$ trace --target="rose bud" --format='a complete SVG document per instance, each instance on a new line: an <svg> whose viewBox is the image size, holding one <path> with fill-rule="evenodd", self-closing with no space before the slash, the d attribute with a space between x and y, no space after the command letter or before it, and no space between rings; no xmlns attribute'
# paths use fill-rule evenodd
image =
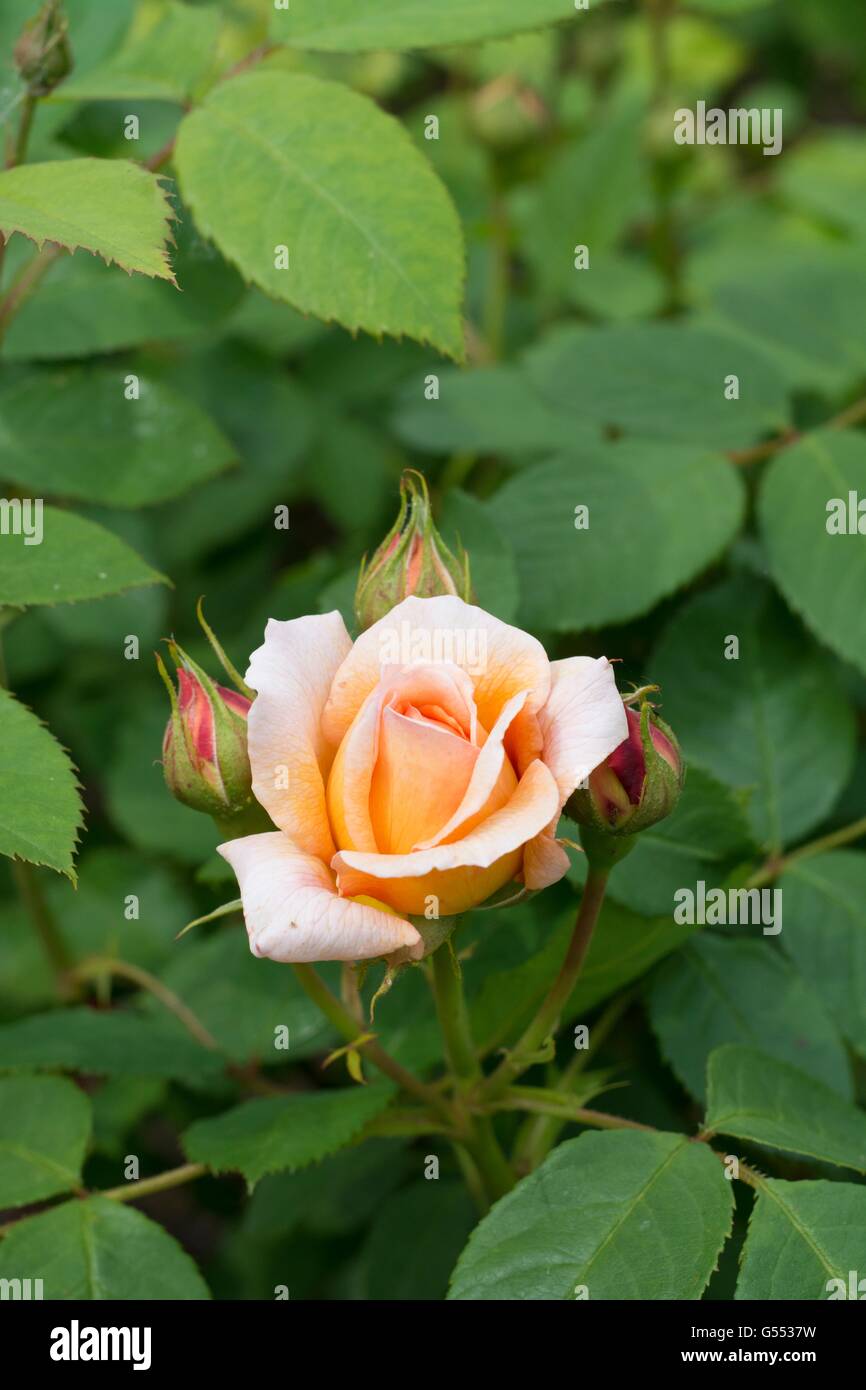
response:
<svg viewBox="0 0 866 1390"><path fill-rule="evenodd" d="M657 714L642 690L628 698L641 700L639 714L626 703L628 736L587 778L588 785L576 789L566 807L566 814L579 823L610 835L633 835L668 816L677 804L683 784L685 769L676 738L671 729Z"/></svg>
<svg viewBox="0 0 866 1390"><path fill-rule="evenodd" d="M72 58L68 38L68 21L63 12L61 0L48 0L36 16L26 23L14 47L13 54L16 67L32 97L41 97L47 95L62 82L72 69Z"/></svg>
<svg viewBox="0 0 866 1390"><path fill-rule="evenodd" d="M177 692L161 659L157 654L157 664L170 696L172 711L163 739L163 758L166 783L175 798L194 809L212 815L222 824L233 821L247 811L252 803L251 774L247 746L247 716L251 703L246 697L214 681L172 640L169 650L177 668L178 688Z"/></svg>
<svg viewBox="0 0 866 1390"><path fill-rule="evenodd" d="M401 480L401 505L397 520L368 565L363 561L355 597L355 612L360 628L365 630L408 596L423 598L452 594L468 602L471 598L468 557L462 549L458 558L448 548L435 527L426 479L416 470L406 470Z"/></svg>

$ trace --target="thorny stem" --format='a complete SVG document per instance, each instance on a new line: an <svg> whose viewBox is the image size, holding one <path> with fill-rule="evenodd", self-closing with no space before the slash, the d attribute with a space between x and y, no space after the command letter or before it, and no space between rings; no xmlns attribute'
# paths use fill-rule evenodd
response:
<svg viewBox="0 0 866 1390"><path fill-rule="evenodd" d="M866 836L866 816L847 826L807 843L786 855L773 857L747 880L746 889L759 888L776 879L782 872L793 864L829 850L845 845Z"/></svg>
<svg viewBox="0 0 866 1390"><path fill-rule="evenodd" d="M154 1176L96 1193L102 1198L123 1202L127 1202L195 1180L207 1173L206 1165L199 1163L188 1163Z"/></svg>
<svg viewBox="0 0 866 1390"><path fill-rule="evenodd" d="M133 963L109 956L93 956L85 959L68 972L68 979L74 981L100 981L110 974L125 979L152 994L181 1022L193 1038L208 1050L222 1052L220 1045L196 1014L176 994L154 975ZM284 1089L255 1074L250 1069L226 1061L226 1071L242 1086L257 1095L285 1095Z"/></svg>
<svg viewBox="0 0 866 1390"><path fill-rule="evenodd" d="M490 238L491 262L485 302L484 325L485 338L491 358L496 361L502 357L505 335L506 313L510 275L509 250L509 230L504 200L498 191L493 194Z"/></svg>
<svg viewBox="0 0 866 1390"><path fill-rule="evenodd" d="M667 297L666 310L670 312L678 307L681 299L681 258L673 212L673 193L669 171L662 159L656 159L653 167L656 207L656 215L654 231L655 254L658 265L667 283ZM651 101L652 113L657 119L667 106L671 77L670 36L670 21L674 7L674 0L645 0L650 56L653 72L653 84Z"/></svg>
<svg viewBox="0 0 866 1390"><path fill-rule="evenodd" d="M561 1013L573 990L585 958L604 897L609 872L590 868L587 877L572 937L560 972L536 1015L518 1042L483 1086L481 1092L485 1099L494 1100L501 1096L510 1083L538 1060L539 1051L555 1030Z"/></svg>
<svg viewBox="0 0 866 1390"><path fill-rule="evenodd" d="M775 438L745 450L728 452L728 458L734 463L745 466L768 459L799 441L801 434L794 430L788 430ZM866 396L852 404L823 424L822 428L837 430L849 428L862 422L866 417Z"/></svg>
<svg viewBox="0 0 866 1390"><path fill-rule="evenodd" d="M376 1041L372 1040L362 1044L362 1055L399 1086L420 1100L449 1124L453 1124L452 1108L436 1091L406 1069L386 1052ZM363 1035L363 1030L349 1012L334 995L312 966L305 964L295 964L293 969L300 985L346 1042L354 1042Z"/></svg>
<svg viewBox="0 0 866 1390"><path fill-rule="evenodd" d="M36 96L28 90L24 95L17 133L14 140L10 142L9 150L5 163L6 169L11 169L23 162L37 102ZM0 278L1 280L7 240L0 232Z"/></svg>
<svg viewBox="0 0 866 1390"><path fill-rule="evenodd" d="M11 143L6 162L6 168L10 169L22 163L25 157L28 142L38 98L33 93L28 91L24 96L18 128L15 138Z"/></svg>
<svg viewBox="0 0 866 1390"><path fill-rule="evenodd" d="M431 956L433 992L448 1061L462 1092L468 1091L481 1081L481 1069L472 1037L459 968L453 956L451 943L447 941ZM494 1200L508 1192L515 1184L516 1178L499 1144L490 1117L477 1115L470 1125L470 1134L461 1142L477 1168L489 1200Z"/></svg>
<svg viewBox="0 0 866 1390"><path fill-rule="evenodd" d="M108 973L129 980L153 995L181 1022L193 1038L209 1050L220 1050L218 1042L191 1009L170 989L159 979L135 964L117 958L105 956L96 956L87 958L70 971L72 978L84 981L98 979Z"/></svg>
<svg viewBox="0 0 866 1390"><path fill-rule="evenodd" d="M557 1080L555 1088L567 1101L572 1087L605 1040L633 1002L635 990L626 990L610 1003L596 1023L592 1024L589 1047L577 1052ZM529 1170L537 1166L555 1144L568 1118L550 1113L529 1115L521 1129L515 1147L515 1161L520 1171Z"/></svg>
<svg viewBox="0 0 866 1390"><path fill-rule="evenodd" d="M0 343L10 323L45 275L61 254L62 248L52 244L46 244L40 252L27 263L12 284L7 294L0 304Z"/></svg>
<svg viewBox="0 0 866 1390"><path fill-rule="evenodd" d="M66 999L69 995L68 971L69 959L67 951L52 914L45 900L37 874L32 865L22 860L11 859L12 871L20 898L54 972L59 992Z"/></svg>
<svg viewBox="0 0 866 1390"><path fill-rule="evenodd" d="M556 1117L566 1122L580 1123L590 1127L602 1129L615 1129L626 1128L654 1132L654 1127L622 1117L601 1112L575 1104L565 1095L554 1098L548 1093L539 1093L536 1087L509 1087L502 1098L493 1104L496 1110L515 1110Z"/></svg>

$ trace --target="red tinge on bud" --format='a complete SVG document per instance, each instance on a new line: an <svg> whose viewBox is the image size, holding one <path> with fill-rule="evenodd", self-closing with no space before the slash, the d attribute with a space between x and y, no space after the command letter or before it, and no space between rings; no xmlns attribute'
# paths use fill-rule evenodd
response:
<svg viewBox="0 0 866 1390"><path fill-rule="evenodd" d="M610 834L624 833L635 834L669 815L676 805L683 785L685 769L675 736L669 726L659 718L649 701L642 699L639 713L626 705L628 736L588 778L588 787L579 788L569 800L566 811L572 819ZM644 694L636 691L638 699Z"/></svg>
<svg viewBox="0 0 866 1390"><path fill-rule="evenodd" d="M451 594L470 602L472 596L467 555L462 551L459 557L452 553L435 527L427 485L423 475L414 470L406 470L401 480L401 506L396 522L368 564L362 566L355 597L355 611L360 627L365 630L411 594L423 598Z"/></svg>
<svg viewBox="0 0 866 1390"><path fill-rule="evenodd" d="M171 699L172 711L163 740L163 757L166 782L173 795L186 805L224 820L247 810L252 800L251 775L246 740L246 720L251 700L213 680L176 643L170 642L169 649L177 668L178 688L176 692L161 658L157 655L157 662Z"/></svg>

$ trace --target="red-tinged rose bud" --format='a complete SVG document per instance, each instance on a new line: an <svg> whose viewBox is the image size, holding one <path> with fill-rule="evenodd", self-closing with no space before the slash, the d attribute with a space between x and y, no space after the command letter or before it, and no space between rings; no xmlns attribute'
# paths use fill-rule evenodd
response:
<svg viewBox="0 0 866 1390"><path fill-rule="evenodd" d="M166 783L176 799L225 823L248 812L252 802L251 774L247 748L246 720L251 701L244 696L214 681L172 640L169 650L177 668L178 687L177 692L161 659L157 656L158 667L169 692L172 710L163 741L163 760Z"/></svg>
<svg viewBox="0 0 866 1390"><path fill-rule="evenodd" d="M668 816L677 804L684 780L685 768L676 738L671 729L657 714L645 695L647 687L627 699L626 706L628 736L588 778L588 786L575 790L566 807L566 813L578 823L609 835L634 835ZM628 700L640 699L640 712L630 708Z"/></svg>
<svg viewBox="0 0 866 1390"><path fill-rule="evenodd" d="M49 94L72 70L72 58L68 37L68 22L62 8L62 0L48 0L35 17L26 23L14 47L13 53L15 64L32 97L41 97Z"/></svg>
<svg viewBox="0 0 866 1390"><path fill-rule="evenodd" d="M472 598L468 557L461 547L460 556L455 556L445 543L434 525L426 479L415 470L406 470L401 480L401 506L396 522L368 564L363 564L356 591L355 612L360 627L365 630L408 596L430 597L452 593L467 602Z"/></svg>

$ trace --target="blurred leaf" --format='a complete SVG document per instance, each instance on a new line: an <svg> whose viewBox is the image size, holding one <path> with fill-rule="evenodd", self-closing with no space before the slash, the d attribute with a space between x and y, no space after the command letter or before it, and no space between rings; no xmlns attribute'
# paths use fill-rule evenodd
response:
<svg viewBox="0 0 866 1390"><path fill-rule="evenodd" d="M83 809L74 768L65 752L50 732L33 713L0 688L0 853L57 870L75 882L73 863L78 834L83 820Z"/></svg>
<svg viewBox="0 0 866 1390"><path fill-rule="evenodd" d="M302 463L312 441L315 418L310 398L291 376L257 351L226 342L213 349L190 354L185 360L164 365L168 380L197 400L232 442L239 465L197 489L182 508L167 506L159 512L159 544L167 562L179 565L229 542L253 527L274 534L274 505L288 504L296 494Z"/></svg>
<svg viewBox="0 0 866 1390"><path fill-rule="evenodd" d="M440 394L438 400L425 399L425 378L419 375L408 380L398 395L391 427L405 444L429 454L470 453L516 455L546 452L574 444L575 434L584 435L588 442L599 439L601 431L584 428L564 412L551 408L520 369L508 364L462 371L448 367L438 373Z"/></svg>
<svg viewBox="0 0 866 1390"><path fill-rule="evenodd" d="M78 498L114 506L140 506L175 497L228 466L235 456L229 443L199 408L161 383L139 379L139 399L127 399L122 372L67 369L49 372L31 372L15 380L0 393L0 474L40 494Z"/></svg>
<svg viewBox="0 0 866 1390"><path fill-rule="evenodd" d="M394 1092L388 1084L332 1090L286 1094L285 1098L266 1098L249 1101L216 1117L195 1122L183 1136L184 1149L190 1161L204 1163L215 1172L235 1170L242 1172L251 1188L264 1174L303 1168L351 1142L367 1122L386 1108Z"/></svg>
<svg viewBox="0 0 866 1390"><path fill-rule="evenodd" d="M171 1029L127 1011L99 1011L86 1007L76 1007L32 1016L0 1027L0 1071L67 1070L97 1075L163 1077L195 1085L211 1080L221 1072L224 1061L218 1054L207 1050L187 1036L180 1037Z"/></svg>
<svg viewBox="0 0 866 1390"><path fill-rule="evenodd" d="M638 979L653 965L681 945L698 929L694 926L677 924L670 918L649 919L632 913L614 903L607 903L604 908L579 979L564 1013L569 1019L581 1016L620 989ZM564 942L559 964L564 957Z"/></svg>
<svg viewBox="0 0 866 1390"><path fill-rule="evenodd" d="M132 272L173 281L174 277L166 246L171 237L172 208L157 176L132 162L86 158L63 161L50 161L9 169L0 174L0 229L7 239L18 231L42 247L47 240L74 251L80 247Z"/></svg>
<svg viewBox="0 0 866 1390"><path fill-rule="evenodd" d="M716 449L731 449L747 445L768 432L781 430L790 423L785 384L769 358L732 337L683 323L662 322L559 331L540 343L527 357L528 371L537 391L564 413L647 438L680 441ZM740 396L735 400L725 399L726 378L738 375Z"/></svg>
<svg viewBox="0 0 866 1390"><path fill-rule="evenodd" d="M12 545L7 540L0 551L0 605L21 606L70 602L117 593L126 589L167 581L147 564L120 539L96 524L72 513L47 506L42 511L43 538L39 544L25 544L25 536L17 537Z"/></svg>
<svg viewBox="0 0 866 1390"><path fill-rule="evenodd" d="M211 819L174 800L166 786L160 760L163 734L169 715L167 699L163 709L163 694L156 686L156 673L151 700L130 702L126 707L125 720L120 730L117 752L105 772L105 793L109 815L135 848L164 853L188 863L198 864L211 852L221 837Z"/></svg>
<svg viewBox="0 0 866 1390"><path fill-rule="evenodd" d="M446 192L399 125L359 94L312 77L260 72L219 85L181 125L175 157L181 187L201 229L246 276L270 294L325 319L336 319L349 328L414 337L461 359L462 232ZM289 269L275 268L279 246L288 247ZM309 122L310 109L318 111L315 123Z"/></svg>
<svg viewBox="0 0 866 1390"><path fill-rule="evenodd" d="M646 212L651 204L648 166L643 151L644 101L628 98L597 113L589 130L572 138L555 152L532 189L520 188L513 199L512 214L518 228L520 248L530 262L542 292L580 304L594 291L587 288L606 256L620 242L631 223ZM586 246L589 251L589 268L575 269L576 248Z"/></svg>
<svg viewBox="0 0 866 1390"><path fill-rule="evenodd" d="M858 604L855 595L866 593L866 507L858 514L857 501L866 497L866 434L853 431L819 431L774 457L762 478L759 511L772 575L788 600L819 639L866 671L866 605ZM835 515L828 511L831 501L839 501L843 509L845 533L840 535L827 531ZM852 518L849 503L850 493L855 494Z"/></svg>
<svg viewBox="0 0 866 1390"><path fill-rule="evenodd" d="M218 10L167 1L154 24L143 34L137 30L115 54L84 74L73 73L58 89L57 98L70 101L123 98L186 100L210 69L222 20Z"/></svg>
<svg viewBox="0 0 866 1390"><path fill-rule="evenodd" d="M735 14L764 7L775 2L773 0L690 0L691 8L724 15Z"/></svg>
<svg viewBox="0 0 866 1390"><path fill-rule="evenodd" d="M675 109L702 99L711 107L713 96L727 91L750 62L749 48L732 30L732 26L723 26L690 13L679 13L675 11L666 16L664 41L665 49L665 105L672 130L672 114ZM649 97L654 89L657 69L656 35L643 14L628 18L622 28L624 48L621 81L629 85L638 80ZM712 10L721 13L769 0L699 0L698 5L690 4L689 9ZM789 130L785 110L785 134ZM724 153L713 149L713 155Z"/></svg>
<svg viewBox="0 0 866 1390"><path fill-rule="evenodd" d="M705 767L728 785L755 788L747 808L758 842L777 848L801 836L824 818L847 780L855 749L853 715L834 670L823 654L805 641L799 627L768 588L748 575L692 598L674 618L652 659L650 670L665 692L665 717L675 729L687 758ZM738 659L726 659L725 652L731 635L739 639Z"/></svg>
<svg viewBox="0 0 866 1390"><path fill-rule="evenodd" d="M358 533L374 542L379 541L378 528L384 531L389 520L389 507L396 511L400 456L386 437L362 422L340 415L328 418L330 409L324 397L318 407L319 427L315 445L316 465L310 480L311 489L327 514L343 532L353 536Z"/></svg>
<svg viewBox="0 0 866 1390"><path fill-rule="evenodd" d="M393 1200L394 1189L404 1180L411 1160L403 1140L369 1139L361 1145L342 1150L314 1165L292 1173L283 1173L266 1177L257 1184L245 1211L243 1227L245 1233L262 1242L272 1243L282 1240L300 1227L324 1236L343 1236L386 1211Z"/></svg>
<svg viewBox="0 0 866 1390"><path fill-rule="evenodd" d="M183 952L174 939L188 919L193 906L187 890L162 866L151 863L130 849L102 847L85 853L80 863L77 892L71 896L60 884L53 893L50 885L48 900L57 917L59 928L72 960L79 960L88 955L114 956L151 971L160 967L166 959Z"/></svg>
<svg viewBox="0 0 866 1390"><path fill-rule="evenodd" d="M832 1295L831 1279L842 1280L846 1297L850 1297L850 1271L862 1268L862 1233L866 1225L866 1188L846 1183L823 1181L788 1182L764 1178L760 1183L742 1256L735 1298L743 1300L825 1300Z"/></svg>
<svg viewBox="0 0 866 1390"><path fill-rule="evenodd" d="M15 1077L0 1079L0 1208L17 1207L67 1192L81 1185L81 1169L90 1132L90 1103L82 1091L69 1081L54 1077Z"/></svg>
<svg viewBox="0 0 866 1390"><path fill-rule="evenodd" d="M469 555L471 581L478 604L504 621L512 621L518 606L519 588L513 548L493 521L488 510L474 497L457 489L448 492L438 513L439 528L447 542L453 546L459 541Z"/></svg>
<svg viewBox="0 0 866 1390"><path fill-rule="evenodd" d="M704 1147L672 1133L621 1132L586 1134L560 1145L535 1172L499 1201L474 1232L453 1273L449 1298L468 1300L558 1300L699 1299L732 1227L732 1190L714 1156Z"/></svg>
<svg viewBox="0 0 866 1390"><path fill-rule="evenodd" d="M615 446L602 445L526 469L503 485L489 504L491 515L515 550L521 592L520 625L536 630L579 631L623 621L643 613L705 569L731 541L742 519L743 484L733 465L722 458L687 446L627 441ZM588 526L576 529L578 506L588 507Z"/></svg>
<svg viewBox="0 0 866 1390"><path fill-rule="evenodd" d="M142 650L147 656L168 628L169 592L165 585L130 590L125 593L95 600L59 605L42 610L43 621L51 633L54 646L60 655L72 648L97 648L111 653L112 657L126 651L126 637L137 636L139 644L139 658Z"/></svg>
<svg viewBox="0 0 866 1390"><path fill-rule="evenodd" d="M569 301L592 316L602 319L621 320L646 317L660 312L664 306L667 293L665 283L659 272L650 264L634 255L608 251L593 256L589 269L575 273L565 289Z"/></svg>
<svg viewBox="0 0 866 1390"><path fill-rule="evenodd" d="M861 132L852 128L834 130L801 143L786 157L779 170L779 186L784 195L796 205L824 220L836 229L860 236L866 235L866 140Z"/></svg>
<svg viewBox="0 0 866 1390"><path fill-rule="evenodd" d="M327 51L362 51L411 48L464 43L515 33L574 17L574 0L535 0L530 11L522 0L438 0L433 8L423 0L368 0L360 11L354 0L317 0L314 7L273 10L270 32L275 41L296 47Z"/></svg>
<svg viewBox="0 0 866 1390"><path fill-rule="evenodd" d="M380 1208L361 1254L362 1285L366 1299L381 1301L441 1300L447 1292L449 1274L477 1219L473 1204L461 1182L437 1178L416 1181L391 1197ZM438 1146L426 1139L428 1150Z"/></svg>
<svg viewBox="0 0 866 1390"><path fill-rule="evenodd" d="M161 1227L134 1208L96 1196L80 1201L71 1201L16 1223L7 1233L0 1247L0 1279L19 1279L23 1270L30 1279L42 1279L45 1298L56 1300L181 1300L204 1299L211 1297L194 1263L179 1244Z"/></svg>
<svg viewBox="0 0 866 1390"><path fill-rule="evenodd" d="M850 850L836 850L792 863L779 878L785 909L784 946L805 978L809 980L849 1042L866 1058L866 992L863 982L866 977L866 852Z"/></svg>
<svg viewBox="0 0 866 1390"><path fill-rule="evenodd" d="M678 947L698 928L674 923L671 918L653 919L638 915L609 900L604 904L580 978L561 1014L563 1023L579 1018L620 989L641 977L651 966ZM470 1009L474 1034L484 1046L513 1039L530 1018L560 971L572 933L577 909L576 903L550 923L548 917L541 950L529 951L514 965L500 971L488 967Z"/></svg>
<svg viewBox="0 0 866 1390"><path fill-rule="evenodd" d="M128 1152L127 1143L130 1131L146 1114L165 1106L167 1083L160 1079L122 1076L106 1080L91 1096L93 1115L93 1146L103 1154L116 1158Z"/></svg>
<svg viewBox="0 0 866 1390"><path fill-rule="evenodd" d="M706 1129L776 1149L866 1172L866 1116L829 1088L805 1073L758 1050L730 1044L716 1049L708 1059Z"/></svg>
<svg viewBox="0 0 866 1390"><path fill-rule="evenodd" d="M771 354L779 370L792 385L810 391L818 390L834 396L853 388L866 376L866 350L861 331L866 312L866 270L861 249L837 244L829 255L804 251L783 257L774 254L775 265L759 264L747 271L739 270L711 292L713 312L724 326L741 334L745 347L754 345Z"/></svg>
<svg viewBox="0 0 866 1390"><path fill-rule="evenodd" d="M161 977L207 1027L223 1049L236 1063L260 1061L265 1065L286 1065L325 1051L336 1043L336 1035L318 1010L298 985L292 972L274 962L253 957L242 923L199 942L187 941L185 951L179 943ZM288 1029L288 1049L276 1048L277 1029ZM161 1007L154 1000L153 1011Z"/></svg>
<svg viewBox="0 0 866 1390"><path fill-rule="evenodd" d="M184 109L179 102L159 100L136 100L134 113L129 112L130 100L90 101L74 108L57 133L57 142L64 151L104 158L126 159L134 151L136 162L150 166L153 161L163 162L166 149L173 138ZM129 114L134 114L140 124L134 132L126 121Z"/></svg>
<svg viewBox="0 0 866 1390"><path fill-rule="evenodd" d="M650 985L648 997L650 1019L663 1054L681 1081L697 1099L704 1100L707 1059L712 1051L723 1044L739 1043L796 1066L850 1101L853 1094L850 1066L842 1041L817 994L778 951L763 942L724 938L704 930L664 963Z"/></svg>

